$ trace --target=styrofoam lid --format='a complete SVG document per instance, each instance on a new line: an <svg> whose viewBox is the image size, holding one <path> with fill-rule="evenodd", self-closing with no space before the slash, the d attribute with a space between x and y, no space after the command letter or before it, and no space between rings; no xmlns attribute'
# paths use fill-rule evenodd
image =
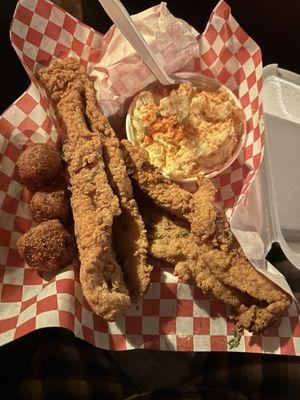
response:
<svg viewBox="0 0 300 400"><path fill-rule="evenodd" d="M286 240L299 241L300 245L300 125L269 114L265 114L266 138L266 143L269 148L270 167L274 188L275 199L278 210L278 214L281 231Z"/></svg>
<svg viewBox="0 0 300 400"><path fill-rule="evenodd" d="M265 127L266 151L263 168L269 170L267 175L272 182L265 186L270 192L268 208L269 218L273 220L273 240L279 241L288 259L300 269L300 106L300 76L296 74L280 69L275 65L271 65L264 68L263 90L262 88Z"/></svg>
<svg viewBox="0 0 300 400"><path fill-rule="evenodd" d="M264 111L269 114L277 116L300 124L300 86L279 77L275 76L269 76L264 82L263 99Z"/></svg>

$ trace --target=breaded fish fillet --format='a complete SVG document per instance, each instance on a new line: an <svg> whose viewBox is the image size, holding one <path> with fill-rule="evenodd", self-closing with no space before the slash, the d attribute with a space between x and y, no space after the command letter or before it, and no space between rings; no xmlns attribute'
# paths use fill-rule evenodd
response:
<svg viewBox="0 0 300 400"><path fill-rule="evenodd" d="M220 280L226 284L243 292L256 299L256 303L252 305L244 317L242 322L244 327L253 332L259 332L278 321L291 303L291 299L288 294L255 269L245 256L238 242L231 231L228 222L220 215L218 219L216 232L210 245L209 241L204 244L202 254L202 258L212 273Z"/></svg>
<svg viewBox="0 0 300 400"><path fill-rule="evenodd" d="M114 192L119 199L121 210L121 214L114 220L113 229L114 247L116 251L123 270L125 281L128 287L130 296L133 302L137 302L142 297L149 285L152 268L147 261L147 249L148 245L145 227L136 202L133 196L132 186L130 178L128 177L126 167L116 134L100 111L96 99L95 93L91 85L87 84L85 87L86 105L87 116L91 124L92 130L100 132L102 142L103 154L108 180Z"/></svg>
<svg viewBox="0 0 300 400"><path fill-rule="evenodd" d="M236 318L240 326L254 332L261 332L280 319L291 303L291 299L289 295L256 270L246 258L239 244L232 233L225 217L214 207L214 190L202 175L199 180L199 190L194 194L184 194L179 186L162 177L157 169L150 167L146 156L137 152L128 142L123 142L125 147L126 159L132 169L133 176L140 190L157 205L163 208L154 210L153 205L147 208L151 211L143 209L142 214L147 223L147 229L151 228L156 231L158 236L149 236L149 253L156 258L169 262L175 266L175 274L185 282L195 282L202 290L227 303L233 305L237 313ZM184 216L176 199L177 194L185 196L188 212ZM202 232L201 222L203 218L205 228ZM201 236L200 244L197 236L197 231ZM206 236L205 230L213 227ZM175 213L172 208L175 201ZM155 181L160 186L155 188Z"/></svg>
<svg viewBox="0 0 300 400"><path fill-rule="evenodd" d="M200 288L207 294L212 296L234 307L236 311L241 312L246 310L245 303L250 300L246 295L226 285L212 274L201 256L201 249L194 240L194 238L190 231L188 224L159 208L145 199L143 199L139 202L141 212L147 228L149 245L149 254L151 257L165 261L175 266L174 274L178 276L180 280L187 283L194 284Z"/></svg>
<svg viewBox="0 0 300 400"><path fill-rule="evenodd" d="M55 105L59 121L59 130L62 137L64 155L70 176L71 202L74 217L76 237L81 261L80 278L84 295L95 312L109 320L114 320L131 302L130 295L135 302L143 293L149 284L151 268L146 262L147 241L143 223L132 195L131 185L119 147L119 143L107 121L98 109L92 84L76 59L68 58L62 61L58 60L38 72L38 76ZM124 277L113 248L113 231L120 231L119 225L124 225L124 219L131 229L126 239L127 247L115 246L122 253L118 256L123 262Z"/></svg>
<svg viewBox="0 0 300 400"><path fill-rule="evenodd" d="M253 332L258 333L262 331L279 320L290 304L291 300L287 294L261 274L248 262L240 249L229 259L225 250L219 250L206 244L201 246L197 244L190 232L188 226L177 218L153 205L149 207L140 207L148 231L149 253L152 257L166 261L175 266L174 274L183 282L194 284L200 288L206 293L220 300L233 307L238 326ZM229 243L230 252L233 250L234 243ZM221 257L216 260L215 255ZM218 260L219 264L215 265Z"/></svg>
<svg viewBox="0 0 300 400"><path fill-rule="evenodd" d="M191 230L199 242L203 241L213 233L215 228L215 219L217 215L213 205L215 189L211 181L203 179L202 184L198 191L197 198L174 182L162 176L160 172L150 163L149 156L145 149L132 145L128 140L122 140L121 144L125 159L126 164L132 177L138 184L141 190L154 201L157 206L161 207L173 215L185 220L191 224Z"/></svg>

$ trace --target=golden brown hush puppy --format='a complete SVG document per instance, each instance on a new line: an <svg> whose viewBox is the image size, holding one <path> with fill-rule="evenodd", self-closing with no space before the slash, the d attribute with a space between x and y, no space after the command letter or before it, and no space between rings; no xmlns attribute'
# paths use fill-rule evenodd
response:
<svg viewBox="0 0 300 400"><path fill-rule="evenodd" d="M26 261L29 266L33 268L37 268L40 271L45 271L49 272L61 269L70 263L74 257L76 250L74 238L69 234L59 220L50 220L41 223L31 229L20 237L17 244L18 250L21 258Z"/></svg>
<svg viewBox="0 0 300 400"><path fill-rule="evenodd" d="M47 144L34 144L22 152L17 162L20 177L23 183L28 189L33 191L37 190L43 186L50 184L58 174L62 167L62 159L59 152Z"/></svg>
<svg viewBox="0 0 300 400"><path fill-rule="evenodd" d="M67 223L70 218L70 204L68 196L65 190L57 188L49 188L41 190L35 193L32 198L29 205L34 220L38 222L42 222L47 220L56 219L60 220L63 224L67 224Z"/></svg>

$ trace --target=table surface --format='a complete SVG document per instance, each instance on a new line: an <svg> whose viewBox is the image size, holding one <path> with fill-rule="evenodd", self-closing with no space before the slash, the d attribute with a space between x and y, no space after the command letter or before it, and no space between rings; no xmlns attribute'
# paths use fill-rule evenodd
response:
<svg viewBox="0 0 300 400"><path fill-rule="evenodd" d="M62 329L45 329L26 336L0 349L0 356L3 372L0 377L0 398L36 399L45 398L129 398L191 398L223 398L253 399L260 398L293 398L300 388L300 359L293 357L242 354L192 353L175 353L144 350L119 353L104 351L95 348L87 343L75 338L73 334ZM287 0L259 1L253 0L235 1L228 1L236 19L262 48L264 64L277 63L283 67L300 73L299 53L300 33L299 26L300 4L299 0ZM4 111L28 86L29 81L10 44L8 35L9 25L16 2L9 0L0 0L1 49L6 61L1 63L2 74L10 85L0 92L0 112ZM168 7L173 14L186 20L200 32L204 29L209 15L216 1L191 0L187 3L179 0L169 0ZM80 14L85 22L103 33L110 27L111 22L99 5L97 0L72 0L72 4L67 0L60 0L64 7ZM274 246L269 256L270 261L287 274L289 282L294 290L300 290L300 275L287 261L278 246ZM136 13L159 2L140 0L141 1L124 0L123 3L130 13ZM80 3L75 9L74 2ZM272 381L276 373L276 382Z"/></svg>

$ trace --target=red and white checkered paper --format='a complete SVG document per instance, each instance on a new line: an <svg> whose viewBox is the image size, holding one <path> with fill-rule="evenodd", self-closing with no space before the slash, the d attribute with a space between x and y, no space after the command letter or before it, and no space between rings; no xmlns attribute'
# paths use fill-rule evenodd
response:
<svg viewBox="0 0 300 400"><path fill-rule="evenodd" d="M41 276L34 270L27 267L19 258L15 243L20 235L31 227L32 221L28 207L30 194L20 183L16 169L16 162L22 149L34 142L56 142L56 133L52 120L53 112L45 95L37 85L34 73L39 66L47 64L55 57L75 56L89 69L100 59L102 35L83 24L47 0L19 0L11 27L11 41L32 82L30 88L1 116L0 124L1 169L0 174L0 344L4 344L36 329L53 326L69 328L78 337L104 349L121 350L136 348L149 348L165 350L226 351L233 327L227 319L228 311L223 303L208 298L197 288L180 283L169 271L158 267L153 270L151 287L139 305L128 309L125 315L113 323L108 323L93 313L83 297L78 277L78 268L71 265L56 275L45 274ZM229 211L245 194L261 162L263 141L261 128L259 123L262 113L260 96L262 68L260 50L233 18L227 3L220 1L211 16L205 31L199 40L201 54L192 61L192 69L217 78L233 90L239 98L247 116L247 141L243 153L230 169L215 180L220 204ZM300 354L300 327L298 310L293 304L280 326L272 329L261 336L253 336L245 332L236 351L261 352L283 354Z"/></svg>

